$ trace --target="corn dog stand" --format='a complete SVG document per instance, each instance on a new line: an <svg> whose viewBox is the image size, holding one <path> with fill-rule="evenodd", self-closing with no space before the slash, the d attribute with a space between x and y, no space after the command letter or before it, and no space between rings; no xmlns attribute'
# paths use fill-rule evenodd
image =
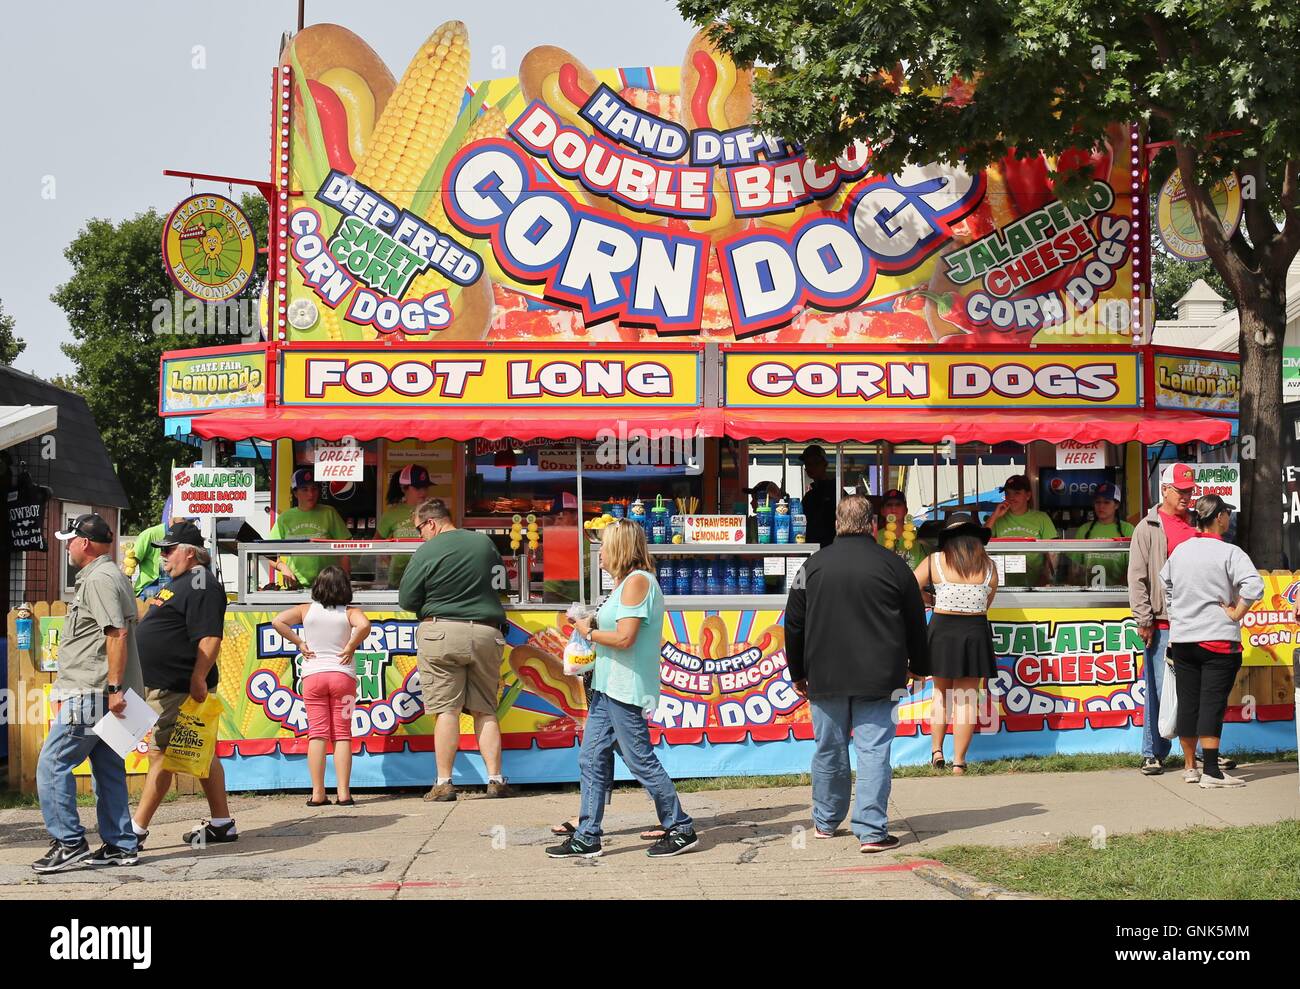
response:
<svg viewBox="0 0 1300 989"><path fill-rule="evenodd" d="M749 76L696 38L680 66L593 70L560 48L541 46L524 55L517 77L468 84L468 36L455 21L438 28L399 82L350 30L321 24L296 35L276 70L266 340L223 352L223 361L260 368L262 385L223 398L221 382L174 374L194 353L164 354L159 409L203 440L204 464L217 465L232 440L269 442L273 512L288 508L290 474L340 443L362 448L362 479L327 484L325 497L348 521L354 541L241 542L220 662L221 747L232 789L306 786L306 722L292 655L268 623L277 611L305 597L272 582L269 561L297 555L349 560L356 593L375 625L358 656L354 786L428 785L433 775L432 724L419 702L412 616L397 611L395 576L417 542L374 538L390 476L420 463L461 526L489 533L507 564L508 647L499 685L506 774L515 782L575 780L585 696L560 665L572 602L596 603L609 588L595 555L598 518L644 508L667 536L651 548L669 606L663 629L662 697L650 732L673 776L806 772L813 743L810 715L785 671L783 611L789 584L813 543L756 541L746 488L768 479L797 499L810 483L797 456L807 442L825 446L835 489L873 494L910 484L931 513L982 506L1007 474L1027 471L1047 496L1088 490L1056 470L1061 446L1093 443L1098 470L1121 484L1130 521L1150 503L1151 450L1224 445L1233 429L1226 415L1159 405L1151 348L1133 345L1143 331L1145 194L1126 195L1142 135L1123 127L1092 158L1096 178L1085 205L1065 206L1052 195L1045 164L975 176L945 166L875 177L859 147L826 168L748 129ZM992 543L1007 583L991 614L1004 671L990 687L974 758L1067 751L1139 751L1142 648L1127 612L1122 542ZM895 761L925 763L928 687L903 700ZM1295 733L1261 707L1230 743L1287 748ZM206 390L201 410L182 400L182 386ZM474 766L459 760L457 778L474 783ZM1294 583L1281 596L1294 622Z"/></svg>

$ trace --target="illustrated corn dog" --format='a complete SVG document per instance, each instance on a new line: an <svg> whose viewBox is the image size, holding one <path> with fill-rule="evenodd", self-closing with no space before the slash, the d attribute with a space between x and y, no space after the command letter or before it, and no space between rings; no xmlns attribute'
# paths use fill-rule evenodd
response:
<svg viewBox="0 0 1300 989"><path fill-rule="evenodd" d="M759 647L763 658L770 656L779 651L783 651L785 647L785 634L782 626L769 626L753 644Z"/></svg>
<svg viewBox="0 0 1300 989"><path fill-rule="evenodd" d="M681 68L682 122L688 130L711 128L719 131L744 125L750 121L753 107L752 70L739 70L731 59L712 44L703 30L690 39ZM710 234L716 241L740 230L747 223L734 215L722 168L716 171L715 208L713 217L688 221L692 231Z"/></svg>
<svg viewBox="0 0 1300 989"><path fill-rule="evenodd" d="M577 720L586 719L586 705L581 679L564 675L562 660L530 645L525 644L513 647L508 657L509 666L528 691L553 704L569 716Z"/></svg>
<svg viewBox="0 0 1300 989"><path fill-rule="evenodd" d="M699 636L699 653L706 658L717 659L725 656L728 644L728 632L725 622L718 615L709 615L702 620Z"/></svg>

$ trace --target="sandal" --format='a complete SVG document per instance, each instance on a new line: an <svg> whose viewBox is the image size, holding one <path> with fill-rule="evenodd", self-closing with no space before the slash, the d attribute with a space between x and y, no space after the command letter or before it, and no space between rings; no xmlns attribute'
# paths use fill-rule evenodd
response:
<svg viewBox="0 0 1300 989"><path fill-rule="evenodd" d="M932 753L931 764L932 768L942 770L945 766L945 760L942 750L933 750Z"/></svg>
<svg viewBox="0 0 1300 989"><path fill-rule="evenodd" d="M656 841L665 837L667 833L663 828L654 828L641 832L639 836L641 840L650 841Z"/></svg>
<svg viewBox="0 0 1300 989"><path fill-rule="evenodd" d="M554 826L550 829L552 834L563 836L570 836L576 834L576 828L571 822L566 820L560 824Z"/></svg>
<svg viewBox="0 0 1300 989"><path fill-rule="evenodd" d="M309 799L305 802L307 807L317 808L330 805L330 800L327 798L319 803Z"/></svg>
<svg viewBox="0 0 1300 989"><path fill-rule="evenodd" d="M953 775L960 776L964 775L966 768L966 764L954 762L952 765Z"/></svg>
<svg viewBox="0 0 1300 989"><path fill-rule="evenodd" d="M350 797L346 800L341 800L337 799L334 801L336 806L349 806L347 807L355 806L355 799Z"/></svg>

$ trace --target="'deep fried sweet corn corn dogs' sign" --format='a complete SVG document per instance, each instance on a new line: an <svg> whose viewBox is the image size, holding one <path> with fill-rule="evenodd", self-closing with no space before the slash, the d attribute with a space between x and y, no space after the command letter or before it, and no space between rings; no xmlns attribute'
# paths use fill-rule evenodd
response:
<svg viewBox="0 0 1300 989"><path fill-rule="evenodd" d="M292 113L276 117L290 132L287 216L287 287L296 317L287 331L291 340L447 339L647 342L665 335L762 342L879 342L951 345L971 342L1126 343L1133 333L1133 231L1141 210L1125 194L1135 133L1118 126L1099 145L1050 159L1006 157L980 174L944 164L916 165L894 175L872 172L870 147L855 142L830 163L816 163L797 145L753 127L753 71L737 67L700 33L689 44L679 67L593 70L565 49L543 44L526 52L514 77L469 84L470 44L465 25L452 20L435 29L397 80L362 38L334 24L301 30L284 50ZM1083 170L1091 180L1085 202L1058 199L1052 174ZM956 103L971 101L974 87L954 80L944 94Z"/></svg>

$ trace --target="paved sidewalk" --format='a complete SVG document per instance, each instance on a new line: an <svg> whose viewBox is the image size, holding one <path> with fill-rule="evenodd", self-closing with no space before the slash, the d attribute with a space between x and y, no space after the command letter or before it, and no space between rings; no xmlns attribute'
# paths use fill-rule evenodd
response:
<svg viewBox="0 0 1300 989"><path fill-rule="evenodd" d="M1158 828L1242 825L1300 818L1297 765L1265 762L1236 771L1250 783L1240 790L1208 791L1182 783L1180 772L1145 778L1135 770L896 780L891 801L891 829L903 839L896 852L866 857L848 832L829 841L812 838L807 788L726 790L687 794L682 799L702 833L699 851L667 861L647 860L638 832L653 823L652 805L640 790L618 791L609 812L605 857L581 862L548 860L542 848L554 841L548 826L577 811L577 793L530 790L513 799L492 801L472 792L453 804L424 803L417 794L359 794L356 808L305 808L305 795L238 797L231 802L243 835L238 843L195 852L180 843L180 837L206 809L200 800L179 801L162 806L140 866L38 877L29 869L48 841L37 810L0 811L0 898L266 898L359 899L560 898L791 898L954 899L954 895L912 873L934 850L956 844L1017 846L1050 843L1068 835L1119 834ZM81 808L82 819L93 829L93 808Z"/></svg>

